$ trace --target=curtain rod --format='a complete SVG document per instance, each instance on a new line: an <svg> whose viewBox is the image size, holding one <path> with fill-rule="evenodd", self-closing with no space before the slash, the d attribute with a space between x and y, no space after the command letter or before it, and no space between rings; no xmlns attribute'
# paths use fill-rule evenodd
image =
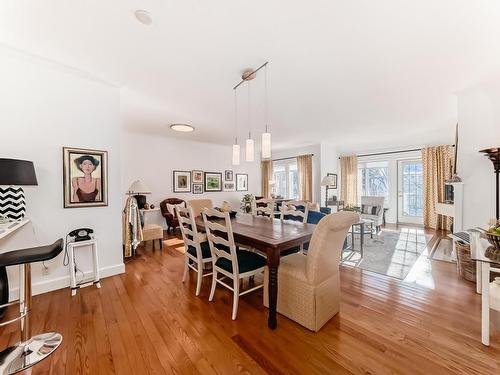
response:
<svg viewBox="0 0 500 375"><path fill-rule="evenodd" d="M415 149L412 149L395 151L381 152L377 153L365 154L356 155L356 157L364 157L373 156L386 155L393 154L410 152L421 151L422 149L423 148L419 148ZM452 145L452 147L455 147L455 145ZM338 158L341 159L341 157Z"/></svg>
<svg viewBox="0 0 500 375"><path fill-rule="evenodd" d="M279 161L292 159L296 159L297 157L298 156L306 156L311 155L309 156L314 156L314 154L306 154L302 155L299 155L292 157L280 158L276 159L272 159L273 163L275 161Z"/></svg>

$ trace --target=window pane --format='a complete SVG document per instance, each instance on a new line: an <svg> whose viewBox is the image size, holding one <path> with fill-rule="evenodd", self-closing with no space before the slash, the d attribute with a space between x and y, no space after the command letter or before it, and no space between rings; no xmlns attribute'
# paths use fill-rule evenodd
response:
<svg viewBox="0 0 500 375"><path fill-rule="evenodd" d="M389 201L389 191L388 168L388 162L370 162L360 164L358 175L358 180L360 185L359 190L360 196L385 196L385 205L388 205Z"/></svg>
<svg viewBox="0 0 500 375"><path fill-rule="evenodd" d="M421 162L415 162L411 163L408 163L403 166L403 206L402 208L404 216L419 217L423 217L423 168Z"/></svg>

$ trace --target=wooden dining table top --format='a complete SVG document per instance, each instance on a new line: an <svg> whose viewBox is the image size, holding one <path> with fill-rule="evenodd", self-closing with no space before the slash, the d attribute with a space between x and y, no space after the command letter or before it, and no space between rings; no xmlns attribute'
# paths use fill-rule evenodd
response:
<svg viewBox="0 0 500 375"><path fill-rule="evenodd" d="M257 248L270 248L282 250L307 242L311 238L316 225L290 220L283 220L265 217L239 213L233 218L231 218L231 224L234 237L237 242L251 245ZM197 217L196 224L198 229L204 230L205 226L202 217Z"/></svg>

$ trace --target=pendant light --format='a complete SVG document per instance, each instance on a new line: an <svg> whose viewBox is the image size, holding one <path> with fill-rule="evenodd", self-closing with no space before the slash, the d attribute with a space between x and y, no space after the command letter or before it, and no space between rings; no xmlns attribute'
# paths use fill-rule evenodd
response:
<svg viewBox="0 0 500 375"><path fill-rule="evenodd" d="M238 132L237 119L238 121L237 112L237 97L236 90L234 90L234 95L235 107L234 105L235 111L235 117L234 121L235 125L235 142L232 147L232 165L236 165L235 166L240 164L240 146L238 143Z"/></svg>
<svg viewBox="0 0 500 375"><path fill-rule="evenodd" d="M265 66L265 123L265 131L262 135L262 159L270 159L271 157L271 134L268 130L268 102L267 71L267 63Z"/></svg>
<svg viewBox="0 0 500 375"><path fill-rule="evenodd" d="M250 126L251 128L250 113L250 82L247 83L248 87L248 127L249 129L248 138L246 141L245 153L247 162L253 162L254 160L254 141L251 137Z"/></svg>

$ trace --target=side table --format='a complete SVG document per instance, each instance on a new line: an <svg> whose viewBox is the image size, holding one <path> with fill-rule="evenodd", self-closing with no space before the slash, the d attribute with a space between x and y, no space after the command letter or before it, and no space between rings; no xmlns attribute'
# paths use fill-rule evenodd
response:
<svg viewBox="0 0 500 375"><path fill-rule="evenodd" d="M71 295L75 296L78 289L84 287L92 285L96 285L97 288L101 288L100 281L98 260L97 247L97 241L95 238L90 240L71 242L67 243L67 247L69 254L70 278ZM91 279L83 280L77 284L76 279L76 274L74 252L75 248L84 247L87 246L91 246L92 250L93 266L93 276Z"/></svg>

